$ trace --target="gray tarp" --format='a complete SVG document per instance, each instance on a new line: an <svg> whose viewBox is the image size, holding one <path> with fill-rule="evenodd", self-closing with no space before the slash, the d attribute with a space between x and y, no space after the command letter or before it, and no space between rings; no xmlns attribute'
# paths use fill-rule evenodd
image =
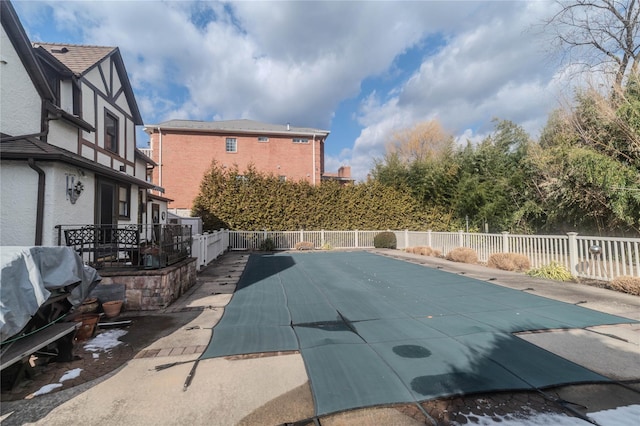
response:
<svg viewBox="0 0 640 426"><path fill-rule="evenodd" d="M50 295L52 291L67 286L77 284L67 299L74 306L80 305L101 278L96 270L83 264L82 260L76 252L70 247L0 247L0 341L7 339L20 331L28 322Z"/></svg>

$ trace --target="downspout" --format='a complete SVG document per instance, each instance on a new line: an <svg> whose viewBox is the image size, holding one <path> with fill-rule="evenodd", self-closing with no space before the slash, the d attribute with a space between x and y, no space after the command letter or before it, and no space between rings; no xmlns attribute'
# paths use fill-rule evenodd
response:
<svg viewBox="0 0 640 426"><path fill-rule="evenodd" d="M314 186L316 185L316 175L315 171L316 167L315 163L316 159L315 144L315 138L316 136L314 132L313 137L313 148L312 157L313 165L312 169L313 177L312 181Z"/></svg>
<svg viewBox="0 0 640 426"><path fill-rule="evenodd" d="M159 187L163 187L162 182L162 170L163 166L162 157L162 136L161 127L159 126L156 128L158 129L159 137L159 180L158 185Z"/></svg>
<svg viewBox="0 0 640 426"><path fill-rule="evenodd" d="M38 246L42 245L43 239L44 217L44 208L45 188L46 176L44 170L35 164L35 160L32 158L28 158L28 163L29 167L38 173L38 181L37 204L36 218L35 241L35 245Z"/></svg>

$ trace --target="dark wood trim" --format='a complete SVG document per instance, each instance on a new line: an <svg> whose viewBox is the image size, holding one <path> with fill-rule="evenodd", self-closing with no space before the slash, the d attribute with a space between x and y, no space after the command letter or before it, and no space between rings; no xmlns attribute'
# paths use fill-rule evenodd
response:
<svg viewBox="0 0 640 426"><path fill-rule="evenodd" d="M109 94L109 89L110 89L108 85L105 77L104 72L102 68L102 63L100 63L97 68L99 72L106 91L107 91L107 97ZM101 93L99 91L95 90L95 87L94 90L95 91L99 93Z"/></svg>
<svg viewBox="0 0 640 426"><path fill-rule="evenodd" d="M132 122L134 122L133 116L129 113L124 110L118 105L114 103L104 94L100 92L98 88L85 79L83 82L91 89L92 89L96 96L100 97L116 110L123 114L125 116L131 119Z"/></svg>

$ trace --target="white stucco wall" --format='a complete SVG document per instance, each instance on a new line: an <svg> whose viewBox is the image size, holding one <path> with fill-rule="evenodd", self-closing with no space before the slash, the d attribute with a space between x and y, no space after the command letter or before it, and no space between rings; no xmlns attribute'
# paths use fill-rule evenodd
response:
<svg viewBox="0 0 640 426"><path fill-rule="evenodd" d="M13 245L24 246L30 246L35 244L35 231L37 200L37 192L38 176L37 172L29 168L26 161L3 161L0 170L0 245L5 246Z"/></svg>
<svg viewBox="0 0 640 426"><path fill-rule="evenodd" d="M97 67L95 67L84 76L92 85L98 88L101 93L106 93L106 88L100 75L100 73ZM83 90L83 98L85 94Z"/></svg>
<svg viewBox="0 0 640 426"><path fill-rule="evenodd" d="M39 133L41 130L40 126L41 110L41 99L3 27L0 38L0 54L3 61L0 65L0 131L13 136Z"/></svg>
<svg viewBox="0 0 640 426"><path fill-rule="evenodd" d="M146 162L143 161L137 158L136 157L134 175L138 178L142 180L146 181Z"/></svg>
<svg viewBox="0 0 640 426"><path fill-rule="evenodd" d="M136 143L135 130L135 126L132 120L126 118L126 126L127 148L126 156L127 160L131 161L135 161L135 151Z"/></svg>
<svg viewBox="0 0 640 426"><path fill-rule="evenodd" d="M47 176L47 183L45 201L45 216L43 232L43 245L57 245L57 234L56 225L80 225L93 224L95 220L94 212L95 194L95 178L93 173L87 171L62 164L49 164L42 167ZM84 189L73 205L70 201L66 191L67 187L67 176L74 177L74 183L82 182Z"/></svg>
<svg viewBox="0 0 640 426"><path fill-rule="evenodd" d="M95 96L94 92L90 87L85 84L82 84L82 119L96 128L95 101ZM96 133L92 132L82 131L82 137L87 140L94 143L96 142Z"/></svg>
<svg viewBox="0 0 640 426"><path fill-rule="evenodd" d="M61 120L51 120L49 126L49 132L47 140L48 143L65 149L74 153L78 153L78 128L67 123Z"/></svg>
<svg viewBox="0 0 640 426"><path fill-rule="evenodd" d="M60 107L65 111L72 114L73 112L73 88L71 80L60 80L60 94L59 92L60 99Z"/></svg>

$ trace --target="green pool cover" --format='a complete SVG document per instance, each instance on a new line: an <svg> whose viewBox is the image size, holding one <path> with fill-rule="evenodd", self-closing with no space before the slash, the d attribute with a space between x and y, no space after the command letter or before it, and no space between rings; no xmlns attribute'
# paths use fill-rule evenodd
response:
<svg viewBox="0 0 640 426"><path fill-rule="evenodd" d="M364 252L330 252L332 253L256 254L251 256L232 299L214 330L211 342L201 358L276 351L300 350L310 379L318 416L340 411L369 406L416 402L446 396L479 392L532 389L572 383L603 382L609 379L513 336L513 332L557 328L581 328L598 325L634 322L629 319L602 313L458 275Z"/></svg>

